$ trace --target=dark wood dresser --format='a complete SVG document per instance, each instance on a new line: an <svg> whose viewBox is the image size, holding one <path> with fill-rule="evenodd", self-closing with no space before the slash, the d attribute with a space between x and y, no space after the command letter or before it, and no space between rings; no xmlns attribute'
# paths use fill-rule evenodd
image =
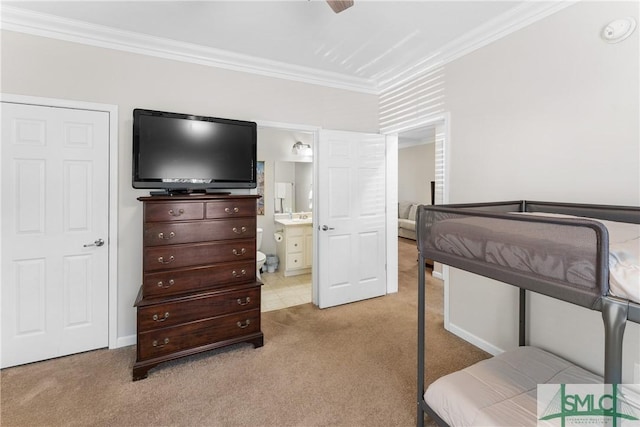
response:
<svg viewBox="0 0 640 427"><path fill-rule="evenodd" d="M260 322L261 283L256 280L256 195L194 195L141 197L144 206L143 243L143 282L135 303L137 310L137 358L133 368L133 381L146 378L148 371L160 363L205 351L243 342L252 343L256 348L264 345Z"/></svg>

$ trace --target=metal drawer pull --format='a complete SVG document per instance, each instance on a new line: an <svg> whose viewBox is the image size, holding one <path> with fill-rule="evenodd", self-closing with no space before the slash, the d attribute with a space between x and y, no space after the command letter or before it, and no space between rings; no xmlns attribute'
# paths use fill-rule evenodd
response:
<svg viewBox="0 0 640 427"><path fill-rule="evenodd" d="M154 348L155 347L159 348L163 347L169 343L169 338L165 338L162 344L159 344L157 340L153 340L152 344Z"/></svg>
<svg viewBox="0 0 640 427"><path fill-rule="evenodd" d="M175 283L173 279L171 279L167 282L169 283L165 285L163 281L159 281L157 284L158 287L165 288L165 289L171 287Z"/></svg>
<svg viewBox="0 0 640 427"><path fill-rule="evenodd" d="M174 256L170 256L167 262L166 260L165 262L164 257L163 258L162 256L158 258L158 262L162 264L168 264L172 263L175 259Z"/></svg>
<svg viewBox="0 0 640 427"><path fill-rule="evenodd" d="M179 209L177 213L172 209L171 209L168 211L169 215L177 217L183 215L184 213L184 209Z"/></svg>
<svg viewBox="0 0 640 427"><path fill-rule="evenodd" d="M166 238L163 232L161 232L158 234L158 238L166 240L173 239L171 238L175 237L175 233L174 232L170 232Z"/></svg>
<svg viewBox="0 0 640 427"><path fill-rule="evenodd" d="M250 319L247 319L245 322L245 323L238 321L237 324L238 327L243 329L249 326L250 324Z"/></svg>
<svg viewBox="0 0 640 427"><path fill-rule="evenodd" d="M239 252L234 248L232 252L234 255L239 256L244 255L246 253L246 249L244 248L242 248Z"/></svg>
<svg viewBox="0 0 640 427"><path fill-rule="evenodd" d="M227 208L224 209L226 213L230 214L234 213L238 213L239 212L239 208L238 207L234 207L233 209L227 207Z"/></svg>
<svg viewBox="0 0 640 427"><path fill-rule="evenodd" d="M246 270L244 269L242 269L239 274L236 270L232 271L232 273L233 277L238 278L246 275Z"/></svg>
<svg viewBox="0 0 640 427"><path fill-rule="evenodd" d="M249 304L250 302L250 297L246 297L244 300L244 303L243 300L240 298L238 298L237 301L238 304L243 306Z"/></svg>
<svg viewBox="0 0 640 427"><path fill-rule="evenodd" d="M157 322L162 322L166 320L169 316L169 312L165 312L164 316L162 317L160 317L156 314L153 315L153 320Z"/></svg>
<svg viewBox="0 0 640 427"><path fill-rule="evenodd" d="M241 234L246 232L247 230L247 228L243 226L239 231L237 227L233 227L232 231L236 233L237 234Z"/></svg>

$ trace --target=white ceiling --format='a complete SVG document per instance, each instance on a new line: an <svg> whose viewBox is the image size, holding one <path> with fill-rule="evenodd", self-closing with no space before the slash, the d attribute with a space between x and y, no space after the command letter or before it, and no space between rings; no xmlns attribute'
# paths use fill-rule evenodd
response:
<svg viewBox="0 0 640 427"><path fill-rule="evenodd" d="M431 143L435 143L435 126L426 126L418 128L401 132L398 136L398 148L400 149L410 147L415 145L419 145Z"/></svg>
<svg viewBox="0 0 640 427"><path fill-rule="evenodd" d="M144 34L143 42L170 46L175 51L225 57L224 64L250 64L256 69L283 69L287 75L302 81L307 74L312 81L339 82L374 93L391 84L398 75L425 64L425 60L452 46L469 45L484 37L489 42L507 27L527 24L554 6L558 1L389 1L355 0L356 5L336 15L323 0L255 1L2 1L2 22L5 29L33 32L35 27L55 26L57 32L78 35L92 33L118 40L121 46L123 37L132 40ZM61 20L47 15L65 18Z"/></svg>

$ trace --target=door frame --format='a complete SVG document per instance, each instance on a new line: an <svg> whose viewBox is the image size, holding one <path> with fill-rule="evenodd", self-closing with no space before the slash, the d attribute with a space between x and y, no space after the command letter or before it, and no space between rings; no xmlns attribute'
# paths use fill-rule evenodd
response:
<svg viewBox="0 0 640 427"><path fill-rule="evenodd" d="M397 153L397 142L398 134L407 131L413 130L424 127L436 127L436 140L441 137L444 151L444 172L442 186L443 190L442 195L442 203L445 204L449 203L451 146L450 119L450 112L442 112L413 120L400 126L385 128L385 135L394 135L396 138L395 144ZM450 331L449 294L449 266L440 263L442 269L441 274L435 271L431 272L433 276L443 281L444 307L444 329ZM394 192L397 205L398 162L397 164L398 157L396 153L394 166L388 167L387 174L387 179L395 182L396 188ZM397 234L397 219L396 217L394 230ZM397 258L396 260L396 269L397 267ZM436 175L436 183L438 179Z"/></svg>
<svg viewBox="0 0 640 427"><path fill-rule="evenodd" d="M118 302L117 298L118 258L118 106L114 105L62 99L30 96L14 94L0 93L0 102L13 103L49 107L106 112L109 116L109 134L108 138L109 148L109 169L108 185L109 189L108 202L109 207L108 218L108 326L108 345L110 349L117 348ZM3 233L0 229L0 241ZM0 249L0 257L2 257L1 248ZM2 272L0 264L0 277Z"/></svg>

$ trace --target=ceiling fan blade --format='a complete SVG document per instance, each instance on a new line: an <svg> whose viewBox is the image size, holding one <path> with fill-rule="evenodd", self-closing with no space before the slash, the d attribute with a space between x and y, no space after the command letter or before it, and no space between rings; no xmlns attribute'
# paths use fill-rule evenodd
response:
<svg viewBox="0 0 640 427"><path fill-rule="evenodd" d="M354 5L354 1L352 0L326 0L329 5L335 13L339 13L350 7Z"/></svg>

